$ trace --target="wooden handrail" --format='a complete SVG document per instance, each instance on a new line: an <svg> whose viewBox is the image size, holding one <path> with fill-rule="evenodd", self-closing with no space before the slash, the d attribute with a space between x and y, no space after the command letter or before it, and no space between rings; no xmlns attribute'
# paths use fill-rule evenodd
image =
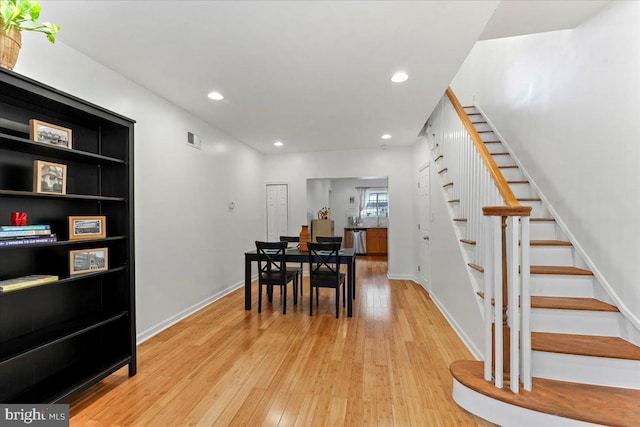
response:
<svg viewBox="0 0 640 427"><path fill-rule="evenodd" d="M514 195L501 172L486 147L482 139L474 127L456 96L449 86L445 92L469 134L473 142L475 147L488 170L502 197L507 207L519 207L521 206Z"/></svg>

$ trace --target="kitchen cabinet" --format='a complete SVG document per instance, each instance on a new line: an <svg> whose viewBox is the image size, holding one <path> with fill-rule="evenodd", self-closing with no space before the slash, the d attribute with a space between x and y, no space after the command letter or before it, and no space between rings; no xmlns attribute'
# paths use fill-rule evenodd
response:
<svg viewBox="0 0 640 427"><path fill-rule="evenodd" d="M367 255L386 255L388 251L387 250L387 228L368 228L366 236L366 251Z"/></svg>

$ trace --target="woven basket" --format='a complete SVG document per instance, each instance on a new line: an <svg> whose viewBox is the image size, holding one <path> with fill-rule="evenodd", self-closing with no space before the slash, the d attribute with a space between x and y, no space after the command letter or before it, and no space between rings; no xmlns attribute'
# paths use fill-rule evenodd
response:
<svg viewBox="0 0 640 427"><path fill-rule="evenodd" d="M21 46L21 33L17 29L13 27L9 29L8 33L4 31L2 22L0 19L0 66L7 69L12 70L16 63Z"/></svg>

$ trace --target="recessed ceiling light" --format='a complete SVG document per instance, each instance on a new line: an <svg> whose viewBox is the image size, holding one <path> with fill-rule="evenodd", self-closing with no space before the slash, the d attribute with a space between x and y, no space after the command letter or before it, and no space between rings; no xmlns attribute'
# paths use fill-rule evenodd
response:
<svg viewBox="0 0 640 427"><path fill-rule="evenodd" d="M208 97L213 100L220 100L224 99L224 96L218 92L214 91L208 94Z"/></svg>
<svg viewBox="0 0 640 427"><path fill-rule="evenodd" d="M283 146L283 142L279 141L275 141L273 145L277 147L281 147Z"/></svg>
<svg viewBox="0 0 640 427"><path fill-rule="evenodd" d="M409 76L404 72L397 72L392 76L391 81L397 83L403 82L407 80Z"/></svg>
<svg viewBox="0 0 640 427"><path fill-rule="evenodd" d="M381 136L381 138L387 140L385 139L390 139L391 137L391 135L389 134L385 134Z"/></svg>

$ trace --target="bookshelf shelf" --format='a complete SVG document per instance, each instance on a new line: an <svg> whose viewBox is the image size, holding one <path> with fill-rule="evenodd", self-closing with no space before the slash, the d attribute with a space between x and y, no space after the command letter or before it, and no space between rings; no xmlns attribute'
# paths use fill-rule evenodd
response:
<svg viewBox="0 0 640 427"><path fill-rule="evenodd" d="M10 225L11 212L27 212L29 224L48 224L59 240L55 242L0 246L0 280L36 275L54 275L62 278L56 281L0 294L0 403L52 403L72 400L76 392L83 390L121 368L127 367L130 377L136 374L136 363L133 174L133 149L134 121L11 71L0 68L0 225ZM33 192L34 164L38 160L66 165L65 194L45 194ZM29 121L33 119L73 130L71 149L29 140ZM106 238L68 240L70 216L105 216ZM70 250L88 250L87 255L76 252L75 264L87 270L104 265L104 258L89 251L104 248L108 251L107 269L70 276Z"/></svg>
<svg viewBox="0 0 640 427"><path fill-rule="evenodd" d="M0 133L0 148L4 148L26 153L55 158L61 160L73 160L100 164L104 163L125 164L124 160L115 158L68 148L54 146L32 141L28 139L3 133Z"/></svg>

